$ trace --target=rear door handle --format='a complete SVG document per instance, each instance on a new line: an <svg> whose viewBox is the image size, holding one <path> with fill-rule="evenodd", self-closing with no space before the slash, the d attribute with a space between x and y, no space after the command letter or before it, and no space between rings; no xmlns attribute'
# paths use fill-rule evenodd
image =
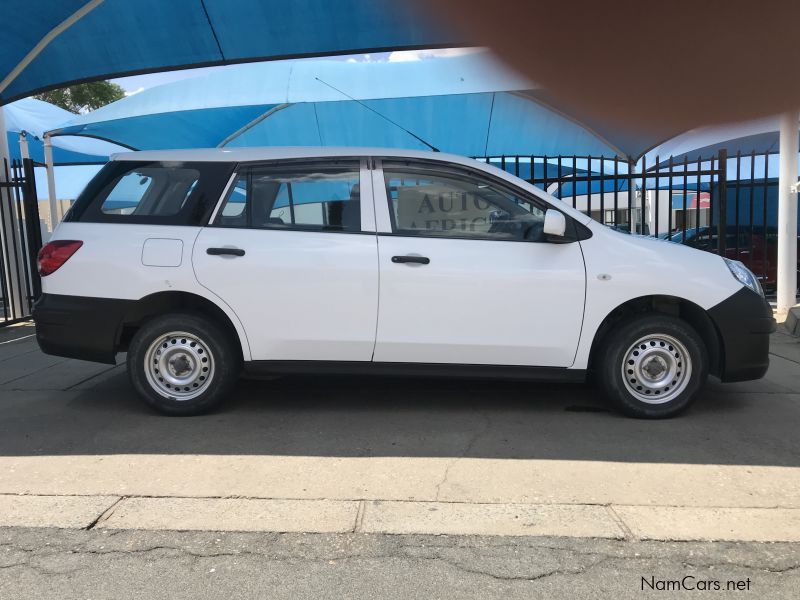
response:
<svg viewBox="0 0 800 600"><path fill-rule="evenodd" d="M393 256L391 259L393 263L414 263L419 264L426 265L430 263L430 259L428 257L413 255L406 255L404 256Z"/></svg>
<svg viewBox="0 0 800 600"><path fill-rule="evenodd" d="M229 247L211 247L206 250L208 255L223 256L235 256L239 257L245 255L245 251L244 249Z"/></svg>

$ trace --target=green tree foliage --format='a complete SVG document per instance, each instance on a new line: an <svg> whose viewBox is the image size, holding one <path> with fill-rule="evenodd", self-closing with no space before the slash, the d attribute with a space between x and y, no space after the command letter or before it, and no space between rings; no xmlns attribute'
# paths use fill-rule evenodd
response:
<svg viewBox="0 0 800 600"><path fill-rule="evenodd" d="M117 84L107 81L94 82L79 84L42 93L33 96L37 99L51 103L74 113L79 113L94 110L118 100L124 97L125 93L123 88Z"/></svg>

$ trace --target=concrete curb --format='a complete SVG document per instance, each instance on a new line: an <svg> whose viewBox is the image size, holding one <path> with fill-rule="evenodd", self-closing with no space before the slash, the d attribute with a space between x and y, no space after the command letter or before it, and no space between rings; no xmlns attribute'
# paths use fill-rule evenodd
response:
<svg viewBox="0 0 800 600"><path fill-rule="evenodd" d="M770 542L800 542L800 509L770 508L678 507L646 506L621 506L614 508L619 517L630 529L633 535L639 539L662 540L714 540Z"/></svg>
<svg viewBox="0 0 800 600"><path fill-rule="evenodd" d="M372 501L366 503L362 530L368 533L526 536L560 536L622 539L626 536L624 531L605 507L600 505L496 504L478 504L427 502Z"/></svg>
<svg viewBox="0 0 800 600"><path fill-rule="evenodd" d="M354 531L359 507L358 501L315 500L249 499L176 498L125 498L108 518L98 524L98 529L192 530L321 533L345 533Z"/></svg>
<svg viewBox="0 0 800 600"><path fill-rule="evenodd" d="M214 498L0 495L0 527L33 527L166 530L332 533L349 533L515 536L556 536L589 538L706 541L800 542L800 509L785 508L701 507L570 504L452 503L446 502Z"/></svg>
<svg viewBox="0 0 800 600"><path fill-rule="evenodd" d="M772 507L800 508L800 468L791 466L630 462L575 460L426 457L356 457L232 455L73 455L9 456L0 458L0 494L206 498L273 498L441 502L479 504L644 505ZM773 357L773 381L794 385L796 363ZM785 391L786 387L775 385L775 392ZM692 418L685 423L692 428Z"/></svg>
<svg viewBox="0 0 800 600"><path fill-rule="evenodd" d="M105 512L120 500L120 497L106 496L43 496L15 495L0 495L0 526L13 527L43 527L80 529L91 528Z"/></svg>

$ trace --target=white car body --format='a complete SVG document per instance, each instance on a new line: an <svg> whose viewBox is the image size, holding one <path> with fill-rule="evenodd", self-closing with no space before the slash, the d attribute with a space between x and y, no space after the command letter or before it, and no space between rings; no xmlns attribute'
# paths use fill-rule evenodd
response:
<svg viewBox="0 0 800 600"><path fill-rule="evenodd" d="M357 363L528 367L556 370L567 375L585 373L591 362L593 346L604 323L618 308L641 298L663 297L709 312L744 289L721 257L664 241L620 233L606 227L532 185L486 163L443 153L365 148L258 148L135 152L112 156L112 162L130 161L175 164L230 163L230 167L269 162L355 158L359 166L361 230L353 233L225 227L207 225L86 222L69 218L55 230L52 240L82 240L83 246L56 271L43 278L44 296L114 299L136 302L154 295L179 292L203 298L224 313L235 330L245 363ZM421 161L435 169L437 165L461 169L516 189L579 224L589 233L573 243L544 243L398 235L393 229L381 163L387 161ZM232 173L220 198L214 198L213 221L238 174ZM247 251L244 256L208 255L207 248L235 248ZM429 264L392 262L395 256L429 257ZM724 376L727 367L719 363L717 370ZM716 362L724 362L725 351L720 351ZM124 347L113 346L112 355Z"/></svg>

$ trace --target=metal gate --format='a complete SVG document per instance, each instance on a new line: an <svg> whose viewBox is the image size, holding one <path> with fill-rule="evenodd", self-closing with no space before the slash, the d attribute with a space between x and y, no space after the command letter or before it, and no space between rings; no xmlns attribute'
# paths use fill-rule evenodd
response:
<svg viewBox="0 0 800 600"><path fill-rule="evenodd" d="M620 231L657 237L742 261L755 273L768 291L774 290L777 276L777 224L778 156L774 153L739 153L730 156L722 149L715 155L691 160L675 157L644 159L635 164L625 158L596 156L505 156L480 158L541 188L595 219Z"/></svg>
<svg viewBox="0 0 800 600"><path fill-rule="evenodd" d="M598 221L622 231L671 239L688 231L702 229L705 235L707 227L726 222L726 203L718 201L726 192L726 156L721 152L719 156L695 161L668 159L662 161L657 158L651 167L644 158L635 168L630 161L617 157L589 156L505 156L480 159L518 176L554 195Z"/></svg>
<svg viewBox="0 0 800 600"><path fill-rule="evenodd" d="M33 162L27 159L9 163L4 160L0 166L0 326L12 324L29 318L33 302L42 290L36 264L37 253L42 244L42 240Z"/></svg>

